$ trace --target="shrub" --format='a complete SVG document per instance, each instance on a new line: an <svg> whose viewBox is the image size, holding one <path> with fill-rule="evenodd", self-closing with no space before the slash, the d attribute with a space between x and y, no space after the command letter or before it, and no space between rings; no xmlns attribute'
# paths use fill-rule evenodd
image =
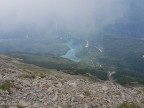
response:
<svg viewBox="0 0 144 108"><path fill-rule="evenodd" d="M1 89L5 91L9 91L7 92L11 93L11 87L13 87L13 85L10 81L6 81L4 82L0 85L0 89Z"/></svg>

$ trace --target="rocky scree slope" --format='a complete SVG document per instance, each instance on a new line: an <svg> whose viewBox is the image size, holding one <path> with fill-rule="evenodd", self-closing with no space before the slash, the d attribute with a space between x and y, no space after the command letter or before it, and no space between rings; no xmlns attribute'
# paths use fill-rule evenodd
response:
<svg viewBox="0 0 144 108"><path fill-rule="evenodd" d="M133 87L127 88L120 85L112 82L110 81L93 81L86 77L82 76L69 75L60 71L59 72L55 70L50 70L39 67L32 65L25 64L20 62L16 59L2 55L0 55L0 108L120 108L122 103L133 103L139 106L135 108L144 108L144 96L143 87Z"/></svg>

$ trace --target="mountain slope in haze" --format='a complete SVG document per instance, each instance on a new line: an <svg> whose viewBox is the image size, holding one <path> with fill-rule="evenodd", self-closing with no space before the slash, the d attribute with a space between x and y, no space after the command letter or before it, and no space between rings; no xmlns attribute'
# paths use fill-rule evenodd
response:
<svg viewBox="0 0 144 108"><path fill-rule="evenodd" d="M96 77L102 80L108 80L108 76L107 74L112 72L112 78L114 81L126 86L131 84L133 85L144 84L144 39L143 41L144 33L144 15L142 14L144 10L144 4L143 0L136 1L134 0L128 0L128 9L125 15L121 18L117 20L113 23L105 26L99 31L94 28L89 28L85 30L87 31L82 31L81 28L75 31L75 30L66 29L63 23L58 24L58 25L54 23L52 18L50 27L36 30L32 27L21 27L14 31L7 31L0 30L0 52L12 54L16 52L17 57L22 57L23 62L37 65L42 67L60 70L66 69L67 73L75 74L89 75L95 78ZM35 71L40 69L39 68L35 68L31 71L32 66L24 67L27 69L21 69L24 65L15 69L12 61L8 66L10 70L14 68L14 74L13 71L7 74L6 75L2 73L1 78L10 78L13 80L4 82L4 86L1 86L2 89L6 89L10 92L9 88L5 87L5 84L19 90L19 87L16 87L12 84L11 86L12 81L18 79L22 81L29 81L25 83L35 83L39 85L40 84L34 81L39 81L36 77L45 77L39 80L43 80L49 84L50 83L46 81L50 78L42 72L35 74ZM74 44L78 43L82 43L82 47L76 55L80 58L80 62L73 62L69 60L61 58L70 48L65 44L67 41L71 41L71 39L75 41ZM46 91L49 97L45 97L50 100L55 92L57 97L64 90L59 90L59 87L53 88L52 94ZM1 57L1 66L7 65L9 59ZM71 106L71 96L66 96L66 103ZM29 91L33 93L31 88L36 89L43 91L43 90L36 86L30 85L30 89ZM78 80L78 85L82 85L89 84L89 82L82 81L82 82ZM115 106L123 102L125 99L120 98L121 102L115 102L114 105ZM69 87L67 83L63 83L67 85L60 84L61 87L66 86L66 90ZM92 82L92 85L86 86L88 88L91 90L92 86L96 86ZM93 103L88 103L91 101L88 101L87 105L92 105L96 101L95 97ZM31 97L25 96L26 100L24 101L29 101ZM99 83L98 88L102 88L103 83ZM78 92L82 88L76 87L78 91L75 93L82 94ZM18 95L23 96L20 88L20 91ZM61 75L65 78L66 72ZM105 84L112 85L109 81ZM50 102L49 105L51 105L56 102ZM60 102L60 106L64 107L66 104L62 105ZM107 102L109 103L105 105L111 105L111 102ZM6 72L3 68L1 72ZM59 81L59 77L54 79ZM35 102L31 102L31 107ZM39 71L48 71L43 69ZM92 94L97 97L96 93ZM89 45L85 45L87 41ZM17 75L12 78L10 76ZM66 78L66 82L70 81ZM55 83L53 79L51 83ZM116 88L117 84L113 84ZM24 89L24 93L28 91ZM80 102L82 101L76 96ZM84 100L89 98L91 97L85 98L84 96ZM95 20L91 25L94 25ZM80 107L84 106L82 102L82 106L78 106ZM22 82L15 82L18 83L24 83ZM26 55L23 53L29 53ZM24 87L28 88L24 84ZM16 100L16 104L19 102ZM40 101L36 100L36 103ZM83 36L83 34L86 35L88 36ZM57 93L56 89L58 89ZM100 89L98 92L102 90ZM107 92L111 92L112 90Z"/></svg>
<svg viewBox="0 0 144 108"><path fill-rule="evenodd" d="M88 58L89 55L89 57L92 61L93 59L93 63L103 65L110 68L116 68L112 70L115 71L115 75L113 75L116 81L122 84L127 84L133 82L138 82L143 83L144 73L144 66L143 68L144 62L143 56L144 54L144 40L143 42L144 34L144 15L142 14L144 10L144 1L142 0L137 1L133 0L128 0L127 3L127 11L125 11L125 15L114 23L106 25L102 30L100 30L98 34L93 34L93 36L91 36L89 40L90 48L84 53L87 57L84 58ZM101 48L101 52L97 50ZM83 53L85 49L81 51Z"/></svg>
<svg viewBox="0 0 144 108"><path fill-rule="evenodd" d="M61 71L51 70L43 68L42 68L32 65L25 64L16 60L16 59L8 57L4 55L0 55L0 108L110 108L127 108L127 106L130 106L130 108L143 108L144 104L144 94L143 87L131 87L127 88L120 85L112 82L110 81L102 81L97 79L97 81L93 81L87 77L86 77L79 75L71 75L64 73Z"/></svg>

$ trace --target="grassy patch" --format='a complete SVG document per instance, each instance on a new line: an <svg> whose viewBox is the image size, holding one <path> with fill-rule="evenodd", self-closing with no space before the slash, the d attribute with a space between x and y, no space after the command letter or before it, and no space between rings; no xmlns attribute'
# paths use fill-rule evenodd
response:
<svg viewBox="0 0 144 108"><path fill-rule="evenodd" d="M26 71L22 73L19 77L25 78L34 79L37 77L42 78L46 77L46 74L44 72L40 72L30 71Z"/></svg>
<svg viewBox="0 0 144 108"><path fill-rule="evenodd" d="M49 72L48 71L48 69L52 69L62 70L67 73L75 75L81 74L82 75L86 75L86 73L92 74L91 75L90 79L91 78L96 79L96 77L102 80L108 80L107 73L106 69L102 68L90 68L89 66L81 64L82 63L77 63L64 58L58 57L51 55L41 55L25 54L12 54L12 56L17 57L23 59L23 62L29 63L29 64L29 65L28 65L24 64L20 66L23 69L27 69L36 73L32 74L34 73L24 73L22 76L26 78L35 78L36 75L34 74L38 73L43 72L41 73L45 72ZM40 77L44 77L44 75L40 74L39 73ZM34 66L35 65L40 66L38 67ZM45 69L43 69L46 68L48 68L47 70ZM39 68L42 67L45 67L44 68L41 68ZM33 65L31 65L30 64L35 64ZM95 77L92 77L93 76Z"/></svg>
<svg viewBox="0 0 144 108"><path fill-rule="evenodd" d="M140 106L136 103L132 102L130 103L124 103L117 107L118 108L140 108Z"/></svg>
<svg viewBox="0 0 144 108"><path fill-rule="evenodd" d="M9 91L7 92L11 93L11 88L14 88L19 89L19 87L14 85L11 81L5 80L7 81L5 81L0 85L0 89L5 91Z"/></svg>
<svg viewBox="0 0 144 108"><path fill-rule="evenodd" d="M144 96L141 100L141 104L142 102L144 105Z"/></svg>
<svg viewBox="0 0 144 108"><path fill-rule="evenodd" d="M20 77L26 78L35 79L36 75L35 77L35 74L26 72L20 75Z"/></svg>
<svg viewBox="0 0 144 108"><path fill-rule="evenodd" d="M17 108L24 108L24 106L17 105Z"/></svg>
<svg viewBox="0 0 144 108"><path fill-rule="evenodd" d="M51 72L50 73L49 69L44 68L40 67L30 64L17 64L17 66L23 70L23 73L19 75L19 77L26 78L34 79L34 78L38 77L43 78L50 74Z"/></svg>
<svg viewBox="0 0 144 108"><path fill-rule="evenodd" d="M23 62L30 64L32 64L42 67L50 69L56 69L60 70L61 69L65 69L67 70L77 68L77 63L74 62L70 60L60 57L52 55L46 55L30 54L21 54L17 53L19 54L15 53L17 54L11 54L9 55L17 58L23 59Z"/></svg>

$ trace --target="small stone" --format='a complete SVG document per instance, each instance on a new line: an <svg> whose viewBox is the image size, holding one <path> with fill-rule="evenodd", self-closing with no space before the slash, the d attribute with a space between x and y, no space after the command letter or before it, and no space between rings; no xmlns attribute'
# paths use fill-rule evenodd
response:
<svg viewBox="0 0 144 108"><path fill-rule="evenodd" d="M82 94L78 95L82 98L84 98L86 97Z"/></svg>
<svg viewBox="0 0 144 108"><path fill-rule="evenodd" d="M72 97L71 100L71 104L69 105L73 105L71 106L76 105L78 104L77 98L76 97Z"/></svg>
<svg viewBox="0 0 144 108"><path fill-rule="evenodd" d="M56 90L55 95L52 100L52 101L56 101L58 97L58 92Z"/></svg>
<svg viewBox="0 0 144 108"><path fill-rule="evenodd" d="M33 108L39 108L39 104L38 103L34 103L33 106Z"/></svg>
<svg viewBox="0 0 144 108"><path fill-rule="evenodd" d="M77 87L77 84L75 83L69 83L69 86L73 87Z"/></svg>
<svg viewBox="0 0 144 108"><path fill-rule="evenodd" d="M16 102L12 102L11 106L12 105L13 106L17 106L17 103Z"/></svg>
<svg viewBox="0 0 144 108"><path fill-rule="evenodd" d="M24 98L25 97L29 94L24 93L26 94L23 94Z"/></svg>
<svg viewBox="0 0 144 108"><path fill-rule="evenodd" d="M2 106L6 104L4 102L0 102L0 106Z"/></svg>
<svg viewBox="0 0 144 108"><path fill-rule="evenodd" d="M62 83L59 82L56 86L57 87L62 87Z"/></svg>
<svg viewBox="0 0 144 108"><path fill-rule="evenodd" d="M52 87L49 87L47 91L50 92L52 92L53 88L52 90Z"/></svg>
<svg viewBox="0 0 144 108"><path fill-rule="evenodd" d="M3 92L5 92L5 94L9 94L9 92L7 90Z"/></svg>
<svg viewBox="0 0 144 108"><path fill-rule="evenodd" d="M63 108L61 106L57 106L57 108Z"/></svg>
<svg viewBox="0 0 144 108"><path fill-rule="evenodd" d="M78 102L72 102L70 105L72 106L77 105L78 105Z"/></svg>
<svg viewBox="0 0 144 108"><path fill-rule="evenodd" d="M107 91L108 89L108 87L107 86L103 86L102 89L102 90Z"/></svg>
<svg viewBox="0 0 144 108"><path fill-rule="evenodd" d="M29 81L27 80L23 80L23 83L27 85L28 86L30 86L31 85Z"/></svg>
<svg viewBox="0 0 144 108"><path fill-rule="evenodd" d="M39 99L40 102L44 101L42 100L44 99Z"/></svg>
<svg viewBox="0 0 144 108"><path fill-rule="evenodd" d="M36 96L36 93L32 92L30 92L31 95Z"/></svg>
<svg viewBox="0 0 144 108"><path fill-rule="evenodd" d="M44 103L45 107L47 104L48 103Z"/></svg>
<svg viewBox="0 0 144 108"><path fill-rule="evenodd" d="M77 98L73 96L71 99L72 102L77 102Z"/></svg>
<svg viewBox="0 0 144 108"><path fill-rule="evenodd" d="M90 107L87 103L86 105L85 103L84 108L90 108Z"/></svg>
<svg viewBox="0 0 144 108"><path fill-rule="evenodd" d="M20 100L18 104L20 106L24 106L24 107L28 106L28 102L27 104L24 100Z"/></svg>

